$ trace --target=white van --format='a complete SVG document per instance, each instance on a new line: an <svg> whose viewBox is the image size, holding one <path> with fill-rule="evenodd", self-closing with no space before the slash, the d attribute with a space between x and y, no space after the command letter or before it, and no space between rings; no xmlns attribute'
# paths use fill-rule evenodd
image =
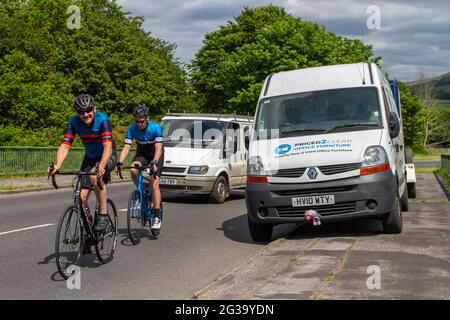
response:
<svg viewBox="0 0 450 320"><path fill-rule="evenodd" d="M282 223L311 224L318 225L331 221L373 217L382 218L385 233L400 233L402 229L402 211L408 210L408 197L405 162L405 151L400 111L400 104L396 104L391 88L376 64L358 63L310 68L272 74L265 80L258 103L250 146L246 195L249 228L254 241L268 241L271 237L273 225Z"/></svg>
<svg viewBox="0 0 450 320"><path fill-rule="evenodd" d="M212 202L217 203L223 203L228 196L230 189L241 188L245 187L248 155L248 150L253 123L253 117L232 115L182 114L170 114L162 119L161 125L164 129L164 141L165 159L160 182L161 189L183 193L196 194L209 194Z"/></svg>

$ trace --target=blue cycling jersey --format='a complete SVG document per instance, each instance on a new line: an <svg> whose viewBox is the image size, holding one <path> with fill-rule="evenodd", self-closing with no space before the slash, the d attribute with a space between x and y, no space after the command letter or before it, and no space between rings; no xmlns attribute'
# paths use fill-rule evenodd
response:
<svg viewBox="0 0 450 320"><path fill-rule="evenodd" d="M103 153L103 143L108 142L112 142L114 146L113 140L112 129L110 121L106 114L99 112L95 112L93 122L89 127L81 121L80 117L76 115L72 117L67 127L63 138L62 143L71 146L76 134L79 135L85 148L85 156L92 159L100 159Z"/></svg>
<svg viewBox="0 0 450 320"><path fill-rule="evenodd" d="M128 127L125 138L125 144L132 144L133 139L135 139L137 143L137 154L141 154L146 156L150 156L154 154L154 147L156 143L163 143L163 131L162 126L158 124L151 121L147 121L147 127L144 129L140 129L136 124L132 124Z"/></svg>

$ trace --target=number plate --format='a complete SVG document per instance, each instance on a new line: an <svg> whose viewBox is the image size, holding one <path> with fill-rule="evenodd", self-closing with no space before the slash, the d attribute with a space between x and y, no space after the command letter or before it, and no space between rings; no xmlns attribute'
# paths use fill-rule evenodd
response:
<svg viewBox="0 0 450 320"><path fill-rule="evenodd" d="M160 180L160 184L169 185L177 185L177 179L173 179L161 178Z"/></svg>
<svg viewBox="0 0 450 320"><path fill-rule="evenodd" d="M292 206L295 207L318 206L329 205L335 204L335 202L334 195L317 195L319 196L314 196L300 197L292 198Z"/></svg>

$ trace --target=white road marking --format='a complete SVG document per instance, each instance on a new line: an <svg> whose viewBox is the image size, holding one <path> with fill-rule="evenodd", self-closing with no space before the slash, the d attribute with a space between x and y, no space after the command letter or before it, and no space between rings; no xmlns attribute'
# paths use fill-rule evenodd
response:
<svg viewBox="0 0 450 320"><path fill-rule="evenodd" d="M49 227L47 226L52 226L55 224L43 224L45 225L40 225L31 227L18 229L4 232L0 233L0 235L4 235L8 234L13 233L24 231L40 228Z"/></svg>

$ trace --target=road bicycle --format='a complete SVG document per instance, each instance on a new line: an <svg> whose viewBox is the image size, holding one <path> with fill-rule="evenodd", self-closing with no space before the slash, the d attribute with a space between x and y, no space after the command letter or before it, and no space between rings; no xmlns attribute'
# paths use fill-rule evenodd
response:
<svg viewBox="0 0 450 320"><path fill-rule="evenodd" d="M103 184L98 176L98 165L95 172L69 171L59 171L54 174L50 174L53 170L53 164L49 165L49 178L52 177L52 183L55 189L59 188L56 182L55 174L62 175L75 175L73 182L73 204L66 209L59 220L56 233L55 248L55 254L56 264L59 272L63 278L68 279L72 273L67 270L72 265L80 265L81 258L86 253L90 253L91 246L94 246L98 260L103 264L105 264L111 261L116 247L118 235L118 220L116 207L114 203L111 199L107 199L107 210L110 223L104 232L97 232L93 230L99 215L99 206L97 201L95 208L94 219L87 213L83 207L80 196L81 188L81 178L84 176L96 175L98 188L103 189Z"/></svg>
<svg viewBox="0 0 450 320"><path fill-rule="evenodd" d="M151 166L135 166L133 167L123 167L120 169L134 169L138 170L137 188L131 192L128 203L127 212L127 227L130 240L135 246L139 243L145 226L148 220L151 234L156 237L160 235L160 229L151 229L151 223L153 216L152 189L150 185L150 177L152 176L156 179L156 172L153 172ZM161 222L163 215L163 206L161 202L160 215ZM123 180L123 177L119 169L119 175ZM144 175L145 172L148 176Z"/></svg>

